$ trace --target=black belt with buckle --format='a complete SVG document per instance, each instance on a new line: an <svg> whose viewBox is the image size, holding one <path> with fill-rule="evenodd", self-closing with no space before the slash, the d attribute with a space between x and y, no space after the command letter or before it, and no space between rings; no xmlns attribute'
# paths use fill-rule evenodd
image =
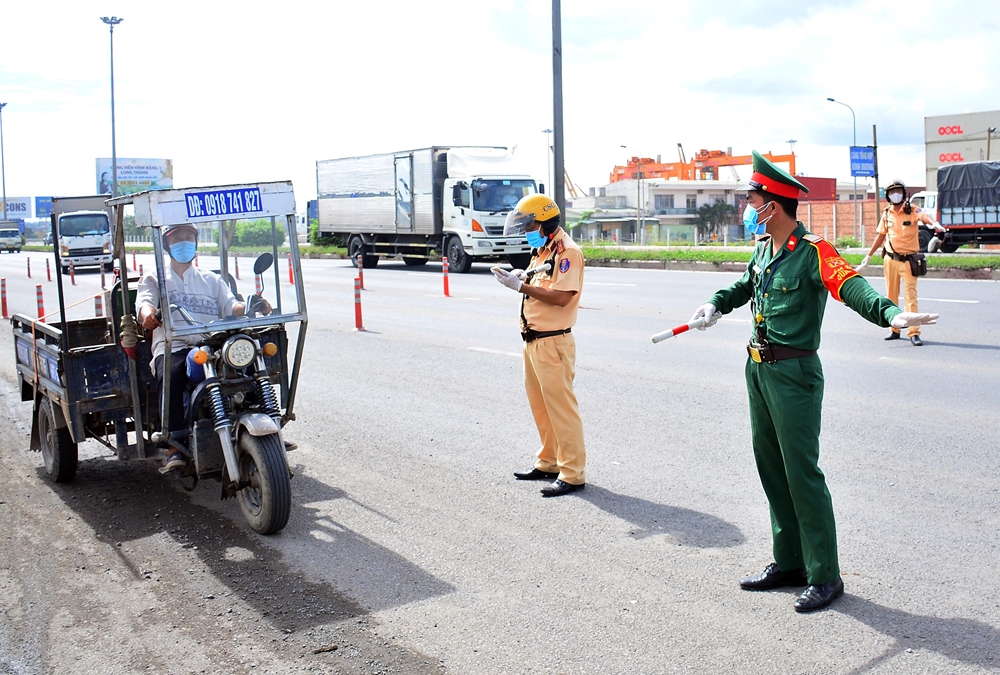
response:
<svg viewBox="0 0 1000 675"><path fill-rule="evenodd" d="M901 262L909 262L913 254L899 254L893 251L886 250L885 253L887 255L892 259Z"/></svg>
<svg viewBox="0 0 1000 675"><path fill-rule="evenodd" d="M524 342L529 343L541 338L546 338L571 333L571 327L566 329L551 331L536 331L529 329L522 331L521 335Z"/></svg>
<svg viewBox="0 0 1000 675"><path fill-rule="evenodd" d="M756 363L766 362L772 364L780 360L805 357L814 355L818 352L815 350L800 350L785 346L766 344L762 345L751 342L747 346L747 350L750 357Z"/></svg>

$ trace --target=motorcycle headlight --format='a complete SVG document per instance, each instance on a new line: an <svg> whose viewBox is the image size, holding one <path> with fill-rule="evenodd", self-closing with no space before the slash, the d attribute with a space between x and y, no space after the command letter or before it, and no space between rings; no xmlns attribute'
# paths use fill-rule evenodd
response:
<svg viewBox="0 0 1000 675"><path fill-rule="evenodd" d="M243 368L252 363L257 354L257 349L255 343L250 339L244 336L236 336L228 340L223 347L223 356L227 364L235 368Z"/></svg>

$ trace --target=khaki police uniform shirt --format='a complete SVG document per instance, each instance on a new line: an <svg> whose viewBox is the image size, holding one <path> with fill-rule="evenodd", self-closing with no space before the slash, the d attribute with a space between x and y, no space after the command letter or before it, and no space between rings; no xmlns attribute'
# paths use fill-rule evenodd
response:
<svg viewBox="0 0 1000 675"><path fill-rule="evenodd" d="M581 249L560 226L546 248L539 249L531 261L530 269L544 264L556 254L552 271L535 274L528 283L533 286L563 291L576 291L565 308L543 302L527 296L524 296L523 315L530 329L541 332L567 329L575 326L582 288L584 272L584 260Z"/></svg>
<svg viewBox="0 0 1000 675"><path fill-rule="evenodd" d="M918 207L912 207L912 213L906 214L901 207L898 211L892 206L883 211L877 230L877 234L885 234L888 244L887 249L900 255L906 255L918 252L920 248L919 237L919 225L922 212Z"/></svg>

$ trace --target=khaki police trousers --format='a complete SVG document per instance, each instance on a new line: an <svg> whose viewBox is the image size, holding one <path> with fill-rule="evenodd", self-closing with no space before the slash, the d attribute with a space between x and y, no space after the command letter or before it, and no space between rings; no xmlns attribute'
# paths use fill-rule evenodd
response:
<svg viewBox="0 0 1000 675"><path fill-rule="evenodd" d="M559 479L574 485L586 483L584 471L586 459L582 421L573 387L575 372L575 340L572 333L539 339L524 344L524 377L526 393L542 444L535 467L541 471L559 473Z"/></svg>
<svg viewBox="0 0 1000 675"><path fill-rule="evenodd" d="M821 419L824 380L819 356L812 356L781 360L771 364L746 361L746 378L749 397L753 450L760 479L770 507L774 560L782 571L806 568L808 584L821 585L840 576L835 522L832 501L823 473L818 466Z"/></svg>
<svg viewBox="0 0 1000 675"><path fill-rule="evenodd" d="M918 312L917 277L913 276L908 261L897 261L886 255L883 264L886 287L886 298L899 305L900 280L902 278L904 298L904 312ZM920 334L920 326L910 326L907 335L911 337ZM900 329L892 328L892 331L898 333Z"/></svg>

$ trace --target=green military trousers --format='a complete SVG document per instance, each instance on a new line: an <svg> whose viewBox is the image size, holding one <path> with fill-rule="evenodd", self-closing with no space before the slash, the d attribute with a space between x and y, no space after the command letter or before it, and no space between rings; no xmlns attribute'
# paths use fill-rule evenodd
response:
<svg viewBox="0 0 1000 675"><path fill-rule="evenodd" d="M757 363L749 358L745 370L749 399L753 449L758 472L770 506L774 560L782 570L806 569L809 584L820 585L840 577L834 516L831 497L818 463L824 378L819 356L786 359L772 363Z"/></svg>

